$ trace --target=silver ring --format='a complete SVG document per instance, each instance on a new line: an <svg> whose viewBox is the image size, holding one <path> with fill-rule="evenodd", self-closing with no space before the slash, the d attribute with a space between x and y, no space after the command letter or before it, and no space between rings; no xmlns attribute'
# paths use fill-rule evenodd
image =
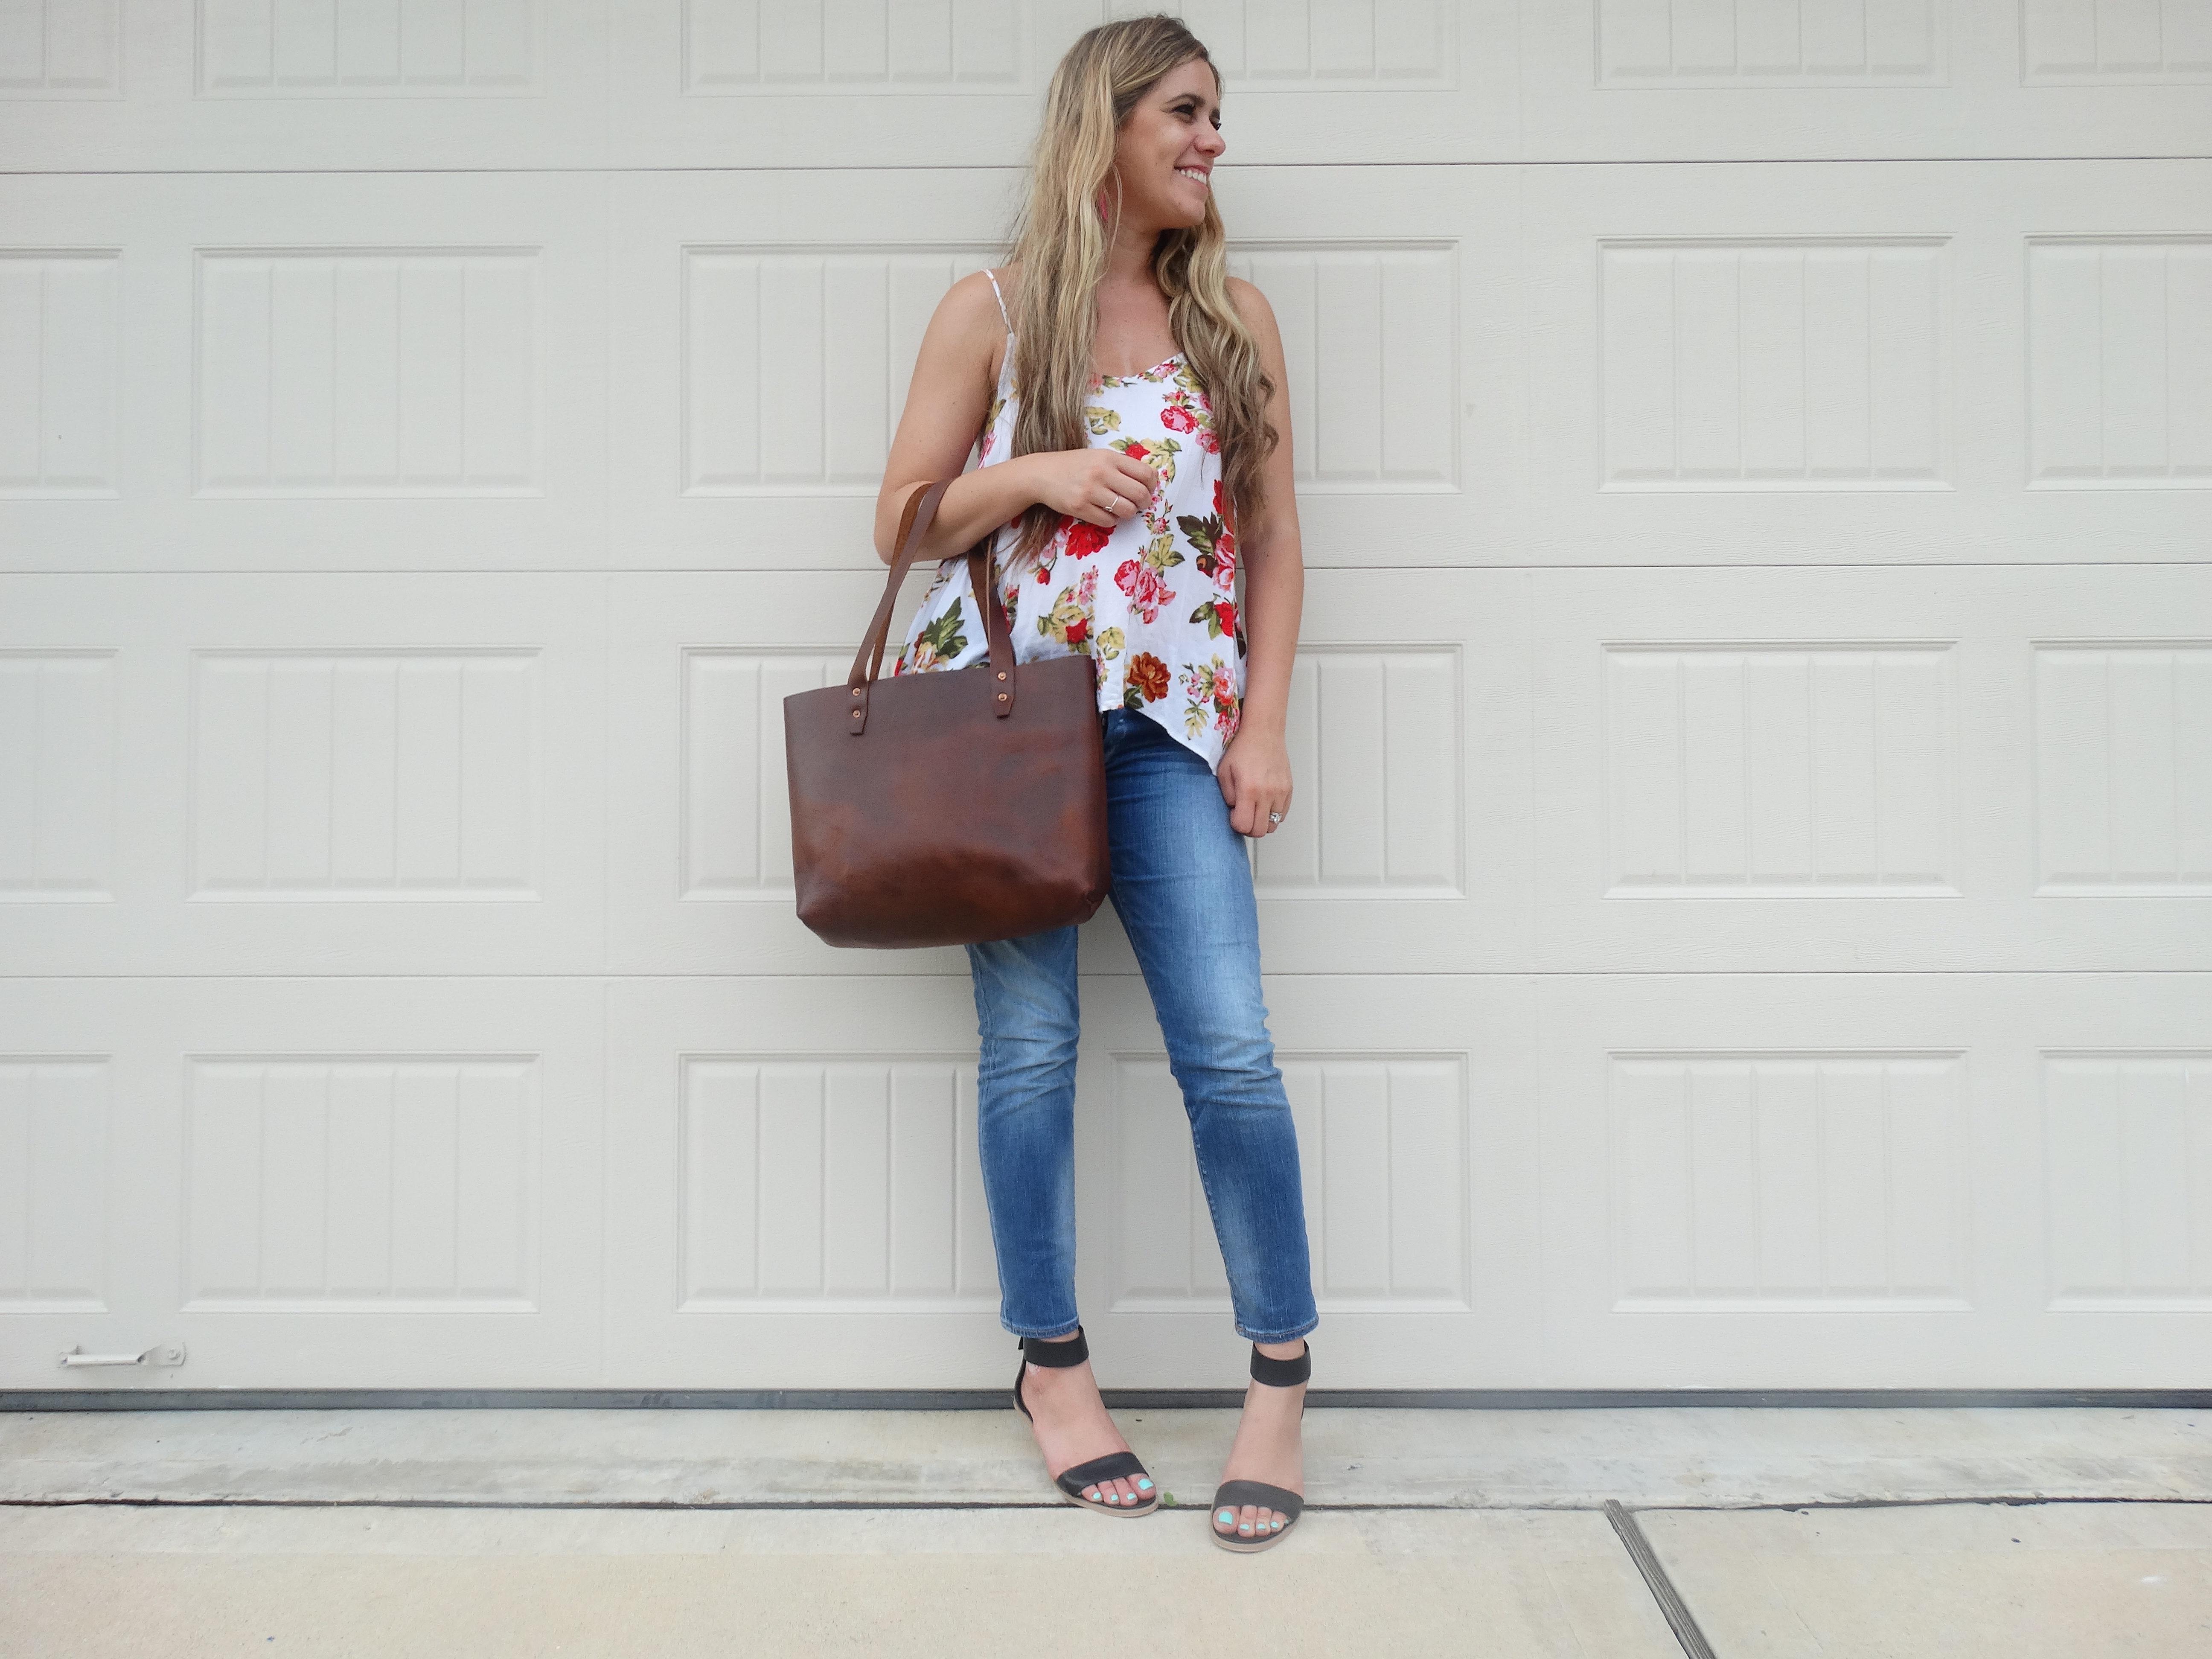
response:
<svg viewBox="0 0 2212 1659"><path fill-rule="evenodd" d="M1279 812L1269 812L1268 817L1271 823L1279 824L1284 821L1284 815Z"/></svg>

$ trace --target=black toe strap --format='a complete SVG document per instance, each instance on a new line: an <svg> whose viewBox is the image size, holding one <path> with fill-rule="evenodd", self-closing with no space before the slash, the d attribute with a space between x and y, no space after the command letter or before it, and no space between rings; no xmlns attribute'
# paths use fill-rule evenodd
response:
<svg viewBox="0 0 2212 1659"><path fill-rule="evenodd" d="M1126 1450L1105 1455L1072 1468L1054 1477L1057 1486L1072 1496L1080 1497L1085 1490L1118 1479L1144 1477L1147 1472L1134 1453Z"/></svg>
<svg viewBox="0 0 2212 1659"><path fill-rule="evenodd" d="M1290 1360L1276 1359L1265 1355L1255 1343L1251 1353L1250 1376L1265 1386L1291 1387L1308 1382L1311 1371L1311 1356L1310 1345L1303 1345L1300 1356Z"/></svg>
<svg viewBox="0 0 2212 1659"><path fill-rule="evenodd" d="M1302 1512L1304 1501L1300 1495L1272 1485L1251 1480L1238 1480L1224 1482L1216 1492L1212 1508L1217 1511L1224 1508L1239 1509L1247 1505L1279 1511L1294 1522Z"/></svg>
<svg viewBox="0 0 2212 1659"><path fill-rule="evenodd" d="M1090 1354L1080 1325L1071 1340L1054 1340L1025 1337L1018 1344L1029 1364L1045 1369L1069 1368L1086 1362Z"/></svg>

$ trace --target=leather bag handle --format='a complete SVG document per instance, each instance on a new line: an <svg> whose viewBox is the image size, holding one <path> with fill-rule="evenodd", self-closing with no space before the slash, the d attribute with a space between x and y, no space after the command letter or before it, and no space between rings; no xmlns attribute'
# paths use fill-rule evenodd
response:
<svg viewBox="0 0 2212 1659"><path fill-rule="evenodd" d="M943 495L952 480L947 477L908 495L884 594L861 642L848 678L853 701L847 730L854 736L862 735L866 727L870 690L878 677L898 592L926 538ZM994 693L993 709L1002 719L1012 712L1015 683L1011 629L993 574L992 536L988 533L967 555L970 586L984 619Z"/></svg>

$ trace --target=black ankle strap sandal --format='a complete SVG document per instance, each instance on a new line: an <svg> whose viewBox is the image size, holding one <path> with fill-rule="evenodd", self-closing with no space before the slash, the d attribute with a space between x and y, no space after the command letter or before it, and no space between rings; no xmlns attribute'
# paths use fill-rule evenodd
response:
<svg viewBox="0 0 2212 1659"><path fill-rule="evenodd" d="M1273 1547L1287 1535L1303 1512L1302 1495L1267 1483L1233 1479L1218 1486L1209 1513L1208 1531L1217 1546L1234 1553L1258 1553ZM1279 1360L1262 1354L1255 1343L1251 1354L1250 1376L1263 1386L1286 1388L1305 1384L1310 1378L1311 1359L1310 1345L1296 1359ZM1237 1510L1246 1505L1279 1512L1285 1518L1262 1537L1220 1531L1218 1523L1222 1510Z"/></svg>
<svg viewBox="0 0 2212 1659"><path fill-rule="evenodd" d="M1149 1515L1158 1508L1158 1492L1134 1453L1124 1449L1074 1466L1053 1477L1054 1486L1067 1503L1120 1519ZM1022 1384L1028 1364L1047 1369L1070 1368L1085 1362L1090 1355L1080 1326L1072 1340L1021 1339L1018 1345L1024 1355L1022 1368L1017 1371L1012 1401L1026 1419L1035 1420L1023 1398ZM1125 1504L1085 1498L1084 1492L1120 1478L1140 1485L1147 1495L1138 1503Z"/></svg>

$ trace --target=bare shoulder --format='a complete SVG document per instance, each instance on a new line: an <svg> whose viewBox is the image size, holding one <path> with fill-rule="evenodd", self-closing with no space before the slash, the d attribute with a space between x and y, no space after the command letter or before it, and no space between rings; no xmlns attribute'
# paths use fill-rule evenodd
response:
<svg viewBox="0 0 2212 1659"><path fill-rule="evenodd" d="M988 276L978 270L954 283L938 304L926 333L917 363L917 375L950 376L953 384L973 380L988 386L996 378L1006 327Z"/></svg>
<svg viewBox="0 0 2212 1659"><path fill-rule="evenodd" d="M995 341L1005 331L990 276L980 270L954 283L939 303L932 324L964 340L971 337ZM1000 272L1000 282L1005 282L1005 273Z"/></svg>
<svg viewBox="0 0 2212 1659"><path fill-rule="evenodd" d="M1279 331L1273 310L1263 292L1251 282L1231 276L1226 284L1231 297L1244 323L1264 337L1275 336Z"/></svg>

